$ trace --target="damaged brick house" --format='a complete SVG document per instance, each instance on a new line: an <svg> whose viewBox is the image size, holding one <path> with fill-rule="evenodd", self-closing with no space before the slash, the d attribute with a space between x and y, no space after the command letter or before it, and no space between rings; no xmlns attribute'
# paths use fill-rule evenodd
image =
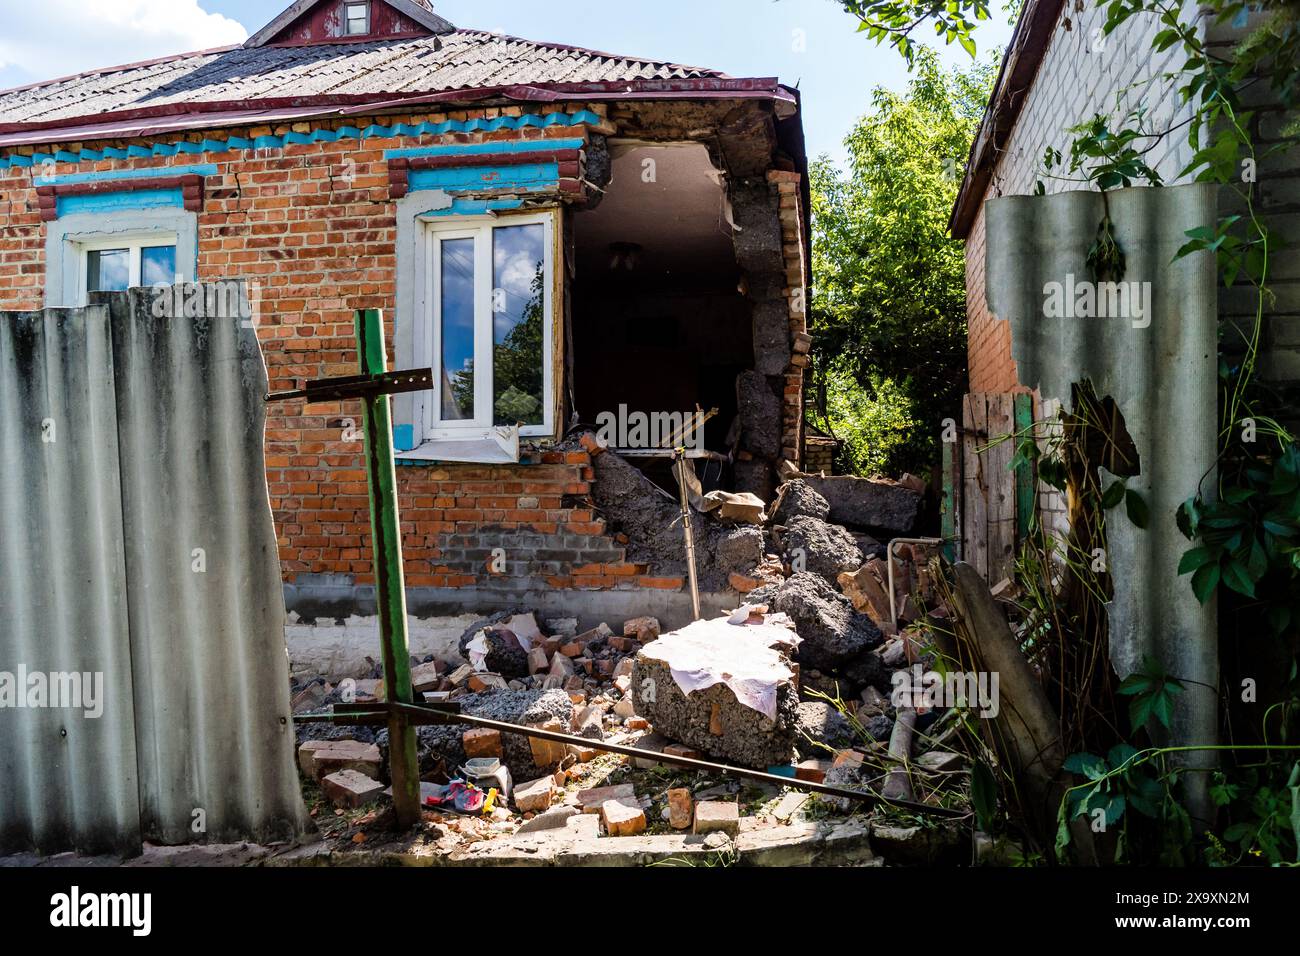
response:
<svg viewBox="0 0 1300 956"><path fill-rule="evenodd" d="M632 494L667 501L641 471L619 471L601 508L602 467L578 436L601 415L716 410L697 455L702 488L748 491L770 501L779 463L801 461L808 196L798 93L771 79L735 79L719 72L456 28L423 0L298 0L243 45L90 72L0 93L0 311L82 305L92 291L177 282L245 280L273 388L356 371L352 311L378 307L386 313L393 368L433 367L439 388L393 400L409 601L415 615L520 602L563 608L579 590L594 614L634 607L668 614L688 606L677 530L643 519L626 534L609 510ZM354 407L337 403L268 409L267 470L289 606L305 616L372 613L368 502ZM615 469L634 461L665 485L666 465L651 449L626 449L628 456L604 456ZM675 560L654 560L653 538L672 536ZM752 536L734 562L750 568L763 557ZM729 575L705 578L722 602Z"/></svg>

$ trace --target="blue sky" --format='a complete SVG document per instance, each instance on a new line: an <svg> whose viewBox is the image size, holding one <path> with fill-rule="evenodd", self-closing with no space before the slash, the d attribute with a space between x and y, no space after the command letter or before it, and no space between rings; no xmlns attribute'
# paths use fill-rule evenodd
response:
<svg viewBox="0 0 1300 956"><path fill-rule="evenodd" d="M842 156L840 144L855 119L868 109L871 89L880 84L897 90L906 83L906 71L898 55L856 33L856 21L832 0L655 0L651 3L580 0L434 0L437 11L459 26L505 32L528 38L589 47L610 52L720 69L736 76L775 76L802 89L805 107L804 122L811 153ZM0 89L91 68L234 42L261 27L287 5L289 0L95 0L90 5L83 0L0 0L9 25L0 39ZM1007 43L1011 29L1000 11L976 36L982 52ZM969 63L968 55L954 47L941 50L947 63Z"/></svg>

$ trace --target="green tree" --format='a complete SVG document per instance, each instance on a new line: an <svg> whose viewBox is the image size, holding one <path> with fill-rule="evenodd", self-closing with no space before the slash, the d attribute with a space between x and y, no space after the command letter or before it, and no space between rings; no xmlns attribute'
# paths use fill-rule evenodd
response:
<svg viewBox="0 0 1300 956"><path fill-rule="evenodd" d="M842 170L824 156L812 166L814 291L810 304L814 385L820 398L811 420L848 442L848 460L859 469L894 473L924 470L937 460L942 419L955 414L966 387L966 300L963 244L948 236L948 223L974 133L987 103L994 74L993 62L977 63L967 70L943 71L934 52L921 46L914 50L913 73L906 93L876 88L870 113L859 121L846 139L850 168ZM916 423L901 437L895 426L902 420Z"/></svg>

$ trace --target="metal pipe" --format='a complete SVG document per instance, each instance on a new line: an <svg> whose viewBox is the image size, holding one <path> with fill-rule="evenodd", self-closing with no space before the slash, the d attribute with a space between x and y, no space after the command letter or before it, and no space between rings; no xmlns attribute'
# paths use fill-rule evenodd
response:
<svg viewBox="0 0 1300 956"><path fill-rule="evenodd" d="M701 612L691 512L686 477L687 462L684 448L678 448L676 454L677 479L679 486L681 510L685 539L689 580L693 605L694 621L701 620Z"/></svg>
<svg viewBox="0 0 1300 956"><path fill-rule="evenodd" d="M736 777L872 804L885 804L946 819L966 816L965 811L933 806L912 801L893 799L827 784L801 780L757 770L593 740L539 728L528 728L506 722L414 705L379 703L373 713L313 714L294 716L295 721L307 723L320 722L366 725L385 724L391 711L401 712L411 725L461 723L506 733L531 737L677 766L698 771Z"/></svg>
<svg viewBox="0 0 1300 956"><path fill-rule="evenodd" d="M898 619L896 604L894 572L894 545L903 544L944 545L946 539L938 538L895 538L888 543L886 557L891 616L890 625L896 628Z"/></svg>

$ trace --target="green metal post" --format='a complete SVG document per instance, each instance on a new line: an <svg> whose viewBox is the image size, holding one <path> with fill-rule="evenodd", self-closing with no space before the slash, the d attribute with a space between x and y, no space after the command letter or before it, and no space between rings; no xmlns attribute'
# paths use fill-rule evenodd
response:
<svg viewBox="0 0 1300 956"><path fill-rule="evenodd" d="M1035 467L1032 462L1023 462L1016 468L1015 479L1017 524L1016 529L1016 539L1018 546L1028 540L1036 512L1036 497L1037 493ZM1033 395L1022 393L1013 397L1015 440L1016 446L1030 434L1034 424Z"/></svg>
<svg viewBox="0 0 1300 956"><path fill-rule="evenodd" d="M365 412L364 429L368 479L377 606L380 622L386 700L403 704L414 704L410 664L404 576L389 395L383 394L362 399ZM405 716L394 710L389 718L389 750L394 804L399 826L412 827L420 821L420 792L415 732ZM376 376L388 371L382 312L378 310L357 311L355 321L360 373Z"/></svg>

